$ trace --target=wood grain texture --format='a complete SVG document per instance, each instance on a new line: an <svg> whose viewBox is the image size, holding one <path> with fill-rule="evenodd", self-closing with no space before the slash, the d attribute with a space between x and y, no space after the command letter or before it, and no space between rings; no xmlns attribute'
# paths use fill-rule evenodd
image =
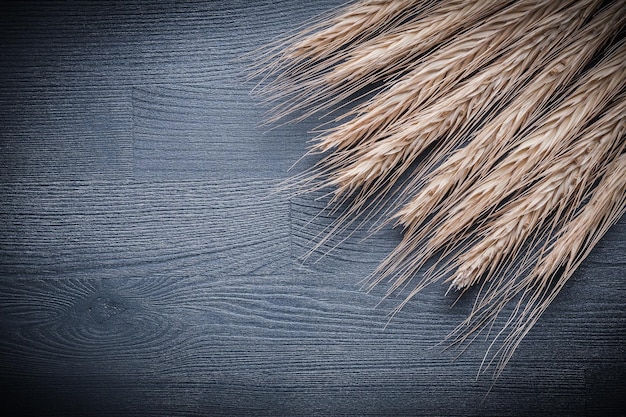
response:
<svg viewBox="0 0 626 417"><path fill-rule="evenodd" d="M30 181L101 179L122 179L132 175L133 167L131 93L125 90L95 87L76 89L61 87L30 87L18 88L7 78L0 88L0 147L0 181L7 182L18 181L26 178Z"/></svg>
<svg viewBox="0 0 626 417"><path fill-rule="evenodd" d="M66 88L90 85L115 87L148 84L200 84L224 81L226 77L241 74L242 55L259 48L288 29L294 28L302 22L341 3L333 0L323 0L304 6L288 0L271 1L267 0L250 2L245 0L217 1L181 1L173 5L156 1L110 2L79 1L70 3L59 1L6 1L2 3L0 11L3 40L2 49L4 58L0 64L0 76L14 85L33 87L61 86Z"/></svg>
<svg viewBox="0 0 626 417"><path fill-rule="evenodd" d="M249 85L242 84L241 77L226 77L220 82L207 85L144 85L133 88L133 137L134 173L136 178L161 178L178 179L201 178L248 178L253 172L255 177L276 178L286 178L291 165L301 157L305 137L302 129L314 127L312 120L301 126L285 126L271 130L267 127L260 127L263 121L263 110L249 94Z"/></svg>
<svg viewBox="0 0 626 417"><path fill-rule="evenodd" d="M191 274L222 273L232 275L274 273L291 264L288 203L277 196L268 198L273 186L268 181L247 181L197 182L79 182L32 185L14 183L0 188L5 201L0 213L2 221L0 243L0 273L16 277L65 277L86 274L101 276L126 276L185 272Z"/></svg>
<svg viewBox="0 0 626 417"><path fill-rule="evenodd" d="M65 416L398 415L459 416L620 415L625 408L621 397L626 366L623 346L626 334L626 219L622 219L597 246L522 345L500 379L494 385L488 376L475 380L486 344L480 339L456 360L457 350L442 352L438 344L468 314L471 298L464 298L452 308L444 286L429 287L388 324L388 314L399 300L391 298L379 304L385 287L366 293L359 291L360 283L399 240L399 231L386 228L364 242L365 232L351 228L303 263L312 240L332 222L315 195L292 198L272 191L304 149L317 120L271 129L259 127L265 109L247 95L251 86L242 82L242 56L318 13L341 4L337 1L215 1L199 2L3 2L0 6L0 123L0 387L4 414ZM313 163L307 158L294 172Z"/></svg>

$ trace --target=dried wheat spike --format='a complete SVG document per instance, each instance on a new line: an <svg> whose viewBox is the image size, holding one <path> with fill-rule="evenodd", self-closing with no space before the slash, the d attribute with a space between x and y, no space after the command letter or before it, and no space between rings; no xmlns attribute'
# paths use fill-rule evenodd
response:
<svg viewBox="0 0 626 417"><path fill-rule="evenodd" d="M503 261L493 282L483 284L469 316L453 334L456 342L466 340L470 335L491 324L506 304L522 294L508 322L513 322L518 314L524 312L536 282L544 286L546 277L527 273L528 267L536 264L538 259L549 253L554 236L575 217L596 181L604 176L611 165L626 149L626 92L623 92L609 107L602 117L586 127L577 140L551 162L539 169L528 190L518 198L513 200L492 216L492 222L478 234L482 239L478 244L460 255L454 265L464 269L467 264L460 258L475 256L483 258L488 251L480 252L477 248L490 242L495 245L506 242L519 247L524 239L528 240L523 251L515 254L516 249L504 247L502 257L510 257ZM453 282L461 277L457 274L451 277L453 284L465 287L473 283L465 281L469 276L462 277L463 282ZM488 269L498 263L488 262ZM479 278L475 274L470 280ZM471 264L473 259L465 259Z"/></svg>
<svg viewBox="0 0 626 417"><path fill-rule="evenodd" d="M623 92L608 108L601 117L586 127L576 140L550 163L546 163L529 182L529 187L523 195L511 201L493 215L489 224L478 232L480 240L455 260L453 267L466 268L470 265L494 269L494 281L487 285L483 284L469 316L449 337L456 345L476 337L483 330L490 327L508 303L515 302L511 315L492 341L492 346L509 331L509 336L517 333L527 311L532 310L534 301L546 291L550 282L548 276L535 273L527 273L529 265L538 265L537 261L550 252L555 240L584 205L584 201L597 180L607 175L626 148L626 112L626 92ZM465 287L472 284L468 279L477 279L476 270L467 270L471 275L454 274L450 279L454 285ZM496 374L503 370L503 362L496 369ZM521 246L525 240L530 240L522 251ZM499 349L494 356L500 356L505 352ZM505 356L513 354L513 350L506 351ZM553 243L546 246L546 241Z"/></svg>
<svg viewBox="0 0 626 417"><path fill-rule="evenodd" d="M273 74L279 77L289 76L293 77L293 81L303 80L303 76L297 71L305 69L308 64L326 59L335 55L349 44L357 45L379 31L391 25L405 14L428 8L432 1L382 0L363 0L318 17L317 22L301 28L295 33L263 47L259 57L259 50L254 55L255 59L252 69L251 78L260 74ZM271 81L268 85L276 85L280 83L276 79Z"/></svg>
<svg viewBox="0 0 626 417"><path fill-rule="evenodd" d="M626 84L626 42L622 42L613 55L594 68L594 74L574 89L559 106L537 122L536 126L506 158L495 166L491 172L472 187L465 198L459 203L447 210L448 217L439 227L431 241L436 246L441 247L443 241L456 236L481 215L486 213L518 189L528 174L543 161L562 149L580 130L590 120L598 114L607 102L613 99Z"/></svg>
<svg viewBox="0 0 626 417"><path fill-rule="evenodd" d="M438 167L431 173L420 179L423 184L419 192L408 201L394 216L409 229L416 227L424 222L426 218L434 212L447 197L452 202L465 192L475 179L483 176L491 169L493 162L498 160L507 152L518 137L517 133L529 125L538 115L557 90L570 82L575 75L588 63L594 55L626 22L626 14L620 13L621 6L617 1L597 14L590 23L572 37L568 45L554 55L552 60L539 72L505 108L475 134L471 141L464 147L454 152ZM419 180L408 190L420 188Z"/></svg>
<svg viewBox="0 0 626 417"><path fill-rule="evenodd" d="M429 13L422 13L418 19L413 19L408 23L380 36L371 39L357 48L352 48L341 56L341 60L332 68L326 67L326 71L313 70L318 77L311 77L307 70L307 78L312 79L303 93L297 97L308 105L315 104L309 114L330 108L358 93L363 87L380 82L393 83L398 74L426 59L430 53L453 35L469 28L507 5L507 1L469 2L462 0L453 0L439 3L429 9Z"/></svg>
<svg viewBox="0 0 626 417"><path fill-rule="evenodd" d="M523 339L552 302L580 264L609 229L626 211L626 154L622 154L605 167L605 174L589 201L581 209L579 213L558 232L555 239L542 253L535 267L518 286L516 291L524 296L517 304L516 308L499 334L504 334L505 330L512 329L503 340L500 348L492 356L498 359L496 366L496 377L500 374Z"/></svg>
<svg viewBox="0 0 626 417"><path fill-rule="evenodd" d="M273 111L269 121L273 121L313 104L316 100L312 94L315 87L321 87L320 78L334 65L344 61L346 54L358 47L364 42L395 27L409 16L427 16L436 4L434 0L365 0L343 8L329 15L320 17L319 22L277 42L273 45L264 47L265 51L253 55L254 61L251 72L251 78L263 76L261 81L252 91L257 94L266 97L268 101L283 100L283 104L277 106Z"/></svg>
<svg viewBox="0 0 626 417"><path fill-rule="evenodd" d="M449 336L452 343L464 344L495 323L508 305L513 308L502 327L489 335L493 339L480 370L495 364L498 376L523 338L595 244L626 209L626 39L606 48L626 24L626 12L621 1L575 0L564 2L549 0L438 1L434 0L363 0L332 13L325 19L270 47L258 62L261 83L256 91L274 105L269 123L291 116L295 121L323 111L336 115L331 126L320 125L307 154L323 154L318 163L285 185L298 193L328 189L329 211L345 209L317 238L310 254L335 235L373 217L402 226L405 233L399 245L368 278L367 289L388 278L387 294L404 294L394 314L425 286L447 278L451 288L463 291L480 282L477 296L469 317ZM436 264L419 277L417 273L432 258Z"/></svg>
<svg viewBox="0 0 626 417"><path fill-rule="evenodd" d="M626 128L626 95L621 95L603 116L590 126L577 138L570 143L565 152L547 160L533 171L521 183L534 184L523 195L509 202L491 216L487 224L479 233L480 240L453 261L458 270L449 278L450 284L460 290L472 285L482 277L489 279L497 272L502 277L508 270L504 265L510 264L510 260L518 257L518 253L529 237L546 223L551 221L550 214L559 213L553 221L568 217L568 211L579 206L581 198L594 183L599 172L607 160L612 160L625 149L624 136ZM556 226L548 223L548 230Z"/></svg>
<svg viewBox="0 0 626 417"><path fill-rule="evenodd" d="M424 61L416 63L408 73L394 82L388 89L376 95L365 103L348 112L346 116L355 116L329 133L318 137L312 148L316 151L341 150L362 144L367 141L372 142L384 135L384 129L406 112L412 112L424 107L447 93L462 80L490 62L528 31L539 25L538 22L556 12L562 6L552 1L529 0L517 2L493 14L477 25L432 53Z"/></svg>
<svg viewBox="0 0 626 417"><path fill-rule="evenodd" d="M560 42L574 33L584 22L585 17L594 10L598 2L581 3L570 8L550 13L542 19L534 13L527 14L528 25L520 38L506 49L500 58L480 72L467 80L436 102L415 113L405 113L379 135L377 140L363 144L347 158L341 153L341 160L336 163L335 175L331 178L330 185L337 187L337 194L370 184L378 177L384 176L387 184L392 185L426 149L443 139L441 146L434 155L447 155L469 132L476 121L491 114L490 109L497 103L517 91L534 72L545 64L545 60L559 50ZM384 175L391 172L391 177ZM517 22L523 26L525 22Z"/></svg>
<svg viewBox="0 0 626 417"><path fill-rule="evenodd" d="M529 133L523 132L518 145L484 177L477 180L459 200L442 206L435 217L418 229L411 218L401 218L407 227L404 238L398 247L381 265L377 271L378 277L371 282L373 286L387 276L396 276L395 281L388 291L394 291L415 274L428 258L466 233L473 224L483 215L488 215L499 203L512 194L519 191L526 177L543 161L560 152L567 143L573 139L588 122L600 112L607 102L613 99L626 84L626 42L621 42L617 48L568 90L565 98L558 106L536 121ZM416 288L416 292L429 282L428 274ZM416 250L419 245L428 235L427 243Z"/></svg>

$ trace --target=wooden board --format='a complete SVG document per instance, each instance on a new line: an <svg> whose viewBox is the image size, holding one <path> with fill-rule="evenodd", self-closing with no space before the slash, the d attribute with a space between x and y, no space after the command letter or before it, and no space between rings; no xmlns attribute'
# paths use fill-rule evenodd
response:
<svg viewBox="0 0 626 417"><path fill-rule="evenodd" d="M316 195L291 198L275 189L293 162L304 153L315 119L270 130L260 126L265 108L247 94L252 86L242 81L243 56L303 21L340 3L327 0L316 2L266 1L151 2L3 3L0 7L0 122L0 381L2 408L16 415L155 415L429 415L485 416L574 415L623 415L622 391L626 374L624 343L626 332L626 219L612 228L522 344L504 373L495 383L487 375L475 378L488 343L478 340L461 356L438 345L467 314L471 301L468 297L456 304L443 286L429 287L388 324L388 314L399 300L391 298L381 303L384 287L365 293L359 285L401 238L398 231L387 228L363 242L364 231L357 231L327 254L302 262L314 238L330 224L332 216L318 215L323 206ZM294 172L312 163L306 159Z"/></svg>

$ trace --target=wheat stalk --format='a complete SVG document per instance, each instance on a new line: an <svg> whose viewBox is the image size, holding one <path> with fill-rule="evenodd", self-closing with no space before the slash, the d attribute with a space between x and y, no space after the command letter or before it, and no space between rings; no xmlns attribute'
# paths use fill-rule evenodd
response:
<svg viewBox="0 0 626 417"><path fill-rule="evenodd" d="M347 149L356 145L360 145L367 140L374 141L381 137L378 133L398 119L402 114L422 108L437 98L445 95L460 81L482 67L489 62L528 30L537 25L537 21L555 12L559 7L555 2L547 0L525 0L516 3L488 17L480 24L467 31L459 38L443 46L431 54L422 62L417 63L409 73L397 81L389 88L347 114L356 116L339 126L335 131L319 137L313 147L315 151L325 152L331 149Z"/></svg>
<svg viewBox="0 0 626 417"><path fill-rule="evenodd" d="M569 222L559 230L553 242L543 250L533 269L515 288L515 292L523 295L510 317L499 334L510 328L510 332L503 340L500 348L494 353L494 358L499 358L496 368L496 376L500 374L523 339L552 302L580 264L589 254L593 248L607 231L626 211L626 154L622 154L606 165L605 173L600 183L594 191L591 198Z"/></svg>
<svg viewBox="0 0 626 417"><path fill-rule="evenodd" d="M501 275L507 271L497 267L503 263L510 263L530 235L550 219L549 215L558 211L558 218L567 216L567 210L580 204L581 190L587 190L594 182L600 167L608 160L612 160L624 150L624 135L626 127L626 96L622 95L599 120L586 129L563 154L548 160L533 172L534 177L524 179L521 184L536 182L523 196L514 199L492 215L489 224L480 232L481 240L459 256L454 263L458 270L449 278L450 284L458 289L464 289L474 284L482 275L489 279L497 270Z"/></svg>
<svg viewBox="0 0 626 417"><path fill-rule="evenodd" d="M414 196L394 216L409 229L421 224L446 197L450 193L457 196L465 192L467 187L473 183L475 178L485 175L491 167L491 161L496 161L504 155L519 131L524 129L539 113L557 90L568 83L591 59L597 50L613 36L626 21L626 14L620 13L621 5L616 2L602 11L588 24L572 38L570 42L547 63L541 72L527 84L517 97L481 129L477 132L468 145L454 152L438 167L422 180L424 184L419 193Z"/></svg>
<svg viewBox="0 0 626 417"><path fill-rule="evenodd" d="M275 122L290 114L295 121L326 110L341 112L331 128L320 127L307 154L324 154L317 164L285 185L299 192L328 189L330 212L348 206L324 231L311 253L356 222L379 214L388 196L394 195L394 204L384 214L405 228L402 241L369 278L367 289L388 278L387 296L408 285L429 258L437 260L399 304L394 314L427 285L447 277L450 287L462 291L483 280L471 313L451 336L453 343L464 343L496 319L509 303L514 304L512 313L495 336L481 366L482 370L496 340L503 342L486 366L497 360L497 375L504 368L517 346L600 237L626 209L626 118L626 39L594 58L626 23L626 12L619 0L608 5L592 16L602 0L556 2L551 0L437 1L364 0L330 14L328 18L271 47L260 61L262 80L257 92L276 104L268 121ZM373 95L347 111L366 86Z"/></svg>
<svg viewBox="0 0 626 417"><path fill-rule="evenodd" d="M438 140L445 137L444 145L436 154L446 154L458 145L460 141L471 129L473 124L488 114L489 108L515 92L544 62L558 47L559 43L573 33L584 21L585 16L595 9L598 2L580 3L572 10L568 9L539 18L533 13L526 14L531 23L521 38L507 49L502 56L478 74L470 78L438 101L418 112L405 114L383 131L386 136L374 142L368 142L350 157L354 161L351 165L338 167L329 185L336 186L338 195L344 193L344 188L352 189L366 185L374 179L393 170L393 178L385 178L390 185L411 166L415 159ZM341 162L345 164L346 158L342 157Z"/></svg>
<svg viewBox="0 0 626 417"><path fill-rule="evenodd" d="M570 88L564 100L555 108L534 123L534 129L528 134L522 134L517 146L487 174L468 187L467 191L456 201L447 201L429 222L418 229L418 225L403 212L401 219L407 227L404 238L393 253L384 260L374 274L370 287L375 285L387 277L396 276L395 281L388 291L393 292L415 274L432 255L464 234L483 215L487 214L505 198L520 190L527 176L543 161L560 152L604 106L606 102L614 98L626 83L626 42L622 42L617 48L574 85ZM412 296L431 281L431 277L428 273L416 287ZM417 249L426 236L430 236L426 243Z"/></svg>

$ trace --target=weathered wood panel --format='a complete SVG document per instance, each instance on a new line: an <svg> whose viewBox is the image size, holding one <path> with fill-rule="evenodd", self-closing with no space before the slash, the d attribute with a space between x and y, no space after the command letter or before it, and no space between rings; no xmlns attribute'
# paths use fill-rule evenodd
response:
<svg viewBox="0 0 626 417"><path fill-rule="evenodd" d="M232 275L273 273L291 265L289 213L288 203L277 196L269 198L273 184L263 180L233 181L195 182L66 182L29 185L16 183L0 187L4 202L0 210L0 273L10 277L65 278L87 274L101 277L112 276L140 276L183 273L190 274L222 273Z"/></svg>
<svg viewBox="0 0 626 417"><path fill-rule="evenodd" d="M523 345L518 356L488 394L491 382L488 378L475 381L476 366L486 346L479 342L454 362L452 352L441 354L435 347L464 312L444 306L439 291L428 291L385 328L384 307L373 309L377 296L356 292L345 283L355 280L351 274L301 274L235 277L218 274L194 277L78 278L59 280L22 280L0 284L2 372L6 381L17 381L4 389L18 396L40 391L61 399L66 409L96 403L113 413L186 414L237 414L472 415L539 415L553 411L565 414L580 414L590 393L604 393L609 386L586 386L587 381L597 381L597 361L619 357L620 346L597 342L617 337L625 314L604 309L618 298L585 281L580 282L592 295L583 309L573 304L557 303ZM621 368L604 363L602 372L609 377ZM588 320L592 315L603 323Z"/></svg>
<svg viewBox="0 0 626 417"><path fill-rule="evenodd" d="M307 136L305 131L314 127L313 121L304 124L283 126L272 130L268 127L260 127L263 121L263 108L248 95L250 86L242 83L241 77L225 76L222 82L209 85L177 85L173 86L153 85L138 86L133 89L133 148L135 177L148 179L159 178L178 179L201 178L245 178L249 177L286 178L291 165L301 157Z"/></svg>
<svg viewBox="0 0 626 417"><path fill-rule="evenodd" d="M111 86L163 83L168 84L192 83L197 84L223 82L225 77L242 74L242 56L261 47L282 33L298 26L304 21L341 3L335 0L316 1L305 5L288 0L270 1L224 1L218 0L205 2L181 1L174 5L155 1L123 2L105 2L81 1L69 3L60 1L31 2L5 1L0 6L0 23L3 41L0 46L3 56L0 66L0 77L16 85L33 87L102 85Z"/></svg>
<svg viewBox="0 0 626 417"><path fill-rule="evenodd" d="M132 173L133 167L131 94L129 90L94 87L77 89L54 86L44 88L38 87L15 88L13 79L1 78L5 81L0 87L0 181L5 182L19 181L26 178L30 181L113 179L128 178Z"/></svg>
<svg viewBox="0 0 626 417"><path fill-rule="evenodd" d="M368 294L359 290L359 284L398 241L400 232L388 228L364 242L365 232L352 229L322 248L323 257L301 262L313 239L329 225L333 216L317 215L323 207L318 195L293 198L270 192L304 150L316 119L271 130L258 126L265 108L246 95L251 86L242 82L243 55L341 1L260 1L156 2L3 2L0 6L0 79L0 147L0 388L3 398L0 408L19 407L15 415L481 415L622 415L626 328L626 220L622 220L603 239L523 343L502 376L493 386L488 376L474 379L487 344L479 339L455 361L456 351L441 352L437 345L466 316L472 300L466 297L450 309L454 297L442 286L429 287L387 325L388 314L398 301L392 298L380 303L384 285Z"/></svg>

